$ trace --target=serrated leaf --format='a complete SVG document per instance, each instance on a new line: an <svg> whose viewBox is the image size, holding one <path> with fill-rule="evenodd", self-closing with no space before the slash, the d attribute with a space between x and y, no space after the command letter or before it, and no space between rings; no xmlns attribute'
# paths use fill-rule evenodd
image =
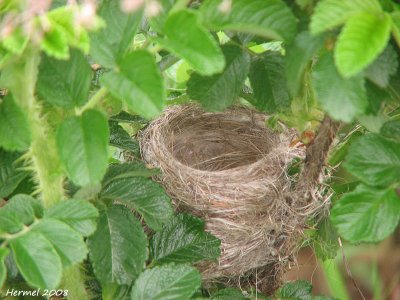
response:
<svg viewBox="0 0 400 300"><path fill-rule="evenodd" d="M103 188L101 193L101 197L116 200L141 214L145 220L147 225L154 230L160 230L162 225L171 219L173 213L173 209L169 198L162 187L147 177L152 174L154 175L154 171L145 169L141 165L131 164L124 164L120 165L115 165L110 168L103 183ZM118 176L111 176L112 173Z"/></svg>
<svg viewBox="0 0 400 300"><path fill-rule="evenodd" d="M207 26L213 30L229 30L254 34L271 39L290 41L294 36L296 32L296 20L294 15L284 2L279 0L232 0L231 7L224 11L221 8L222 0L208 0L203 3L200 9L202 14L202 17Z"/></svg>
<svg viewBox="0 0 400 300"><path fill-rule="evenodd" d="M400 141L400 120L391 120L385 123L384 123L380 130L380 133L384 136L391 139L395 140Z"/></svg>
<svg viewBox="0 0 400 300"><path fill-rule="evenodd" d="M38 79L36 87L39 96L49 103L66 108L72 108L75 106L80 106L87 102L88 98L92 72L90 66L82 53L76 50L71 50L69 60L59 60L43 55L39 69Z"/></svg>
<svg viewBox="0 0 400 300"><path fill-rule="evenodd" d="M54 22L51 23L49 28L44 34L43 39L40 44L43 51L49 56L54 57L58 59L69 59L69 54L68 39L63 29L59 25Z"/></svg>
<svg viewBox="0 0 400 300"><path fill-rule="evenodd" d="M297 35L293 43L289 45L286 51L285 69L286 73L287 80L287 84L290 91L293 96L297 96L302 85L302 81L305 69L310 62L315 53L319 51L323 46L325 39L325 35L311 36L308 31L303 31Z"/></svg>
<svg viewBox="0 0 400 300"><path fill-rule="evenodd" d="M14 259L20 272L29 285L43 289L53 289L57 288L60 282L62 273L62 266L60 258L51 243L41 234L33 232L29 232L21 236L10 241L11 248L13 252Z"/></svg>
<svg viewBox="0 0 400 300"><path fill-rule="evenodd" d="M398 66L398 56L394 48L389 44L386 48L375 60L366 70L365 74L367 78L377 85L382 88L386 88L389 83L390 77L396 73Z"/></svg>
<svg viewBox="0 0 400 300"><path fill-rule="evenodd" d="M5 264L5 260L9 253L9 249L7 248L0 248L0 287L1 289L6 279L7 273L6 265Z"/></svg>
<svg viewBox="0 0 400 300"><path fill-rule="evenodd" d="M65 5L64 5L56 9L50 10L47 16L51 24L57 24L58 29L63 31L64 34L67 39L69 45L81 49L86 55L89 51L89 36L86 30L81 26L77 26L76 21L76 11L73 6ZM96 20L97 17L91 17Z"/></svg>
<svg viewBox="0 0 400 300"><path fill-rule="evenodd" d="M367 184L375 186L382 186L389 185L395 182L399 182L400 176L400 144L394 141L388 140L377 134L369 134L360 138L352 144L347 155L344 166L349 172Z"/></svg>
<svg viewBox="0 0 400 300"><path fill-rule="evenodd" d="M222 71L225 65L224 57L217 43L209 32L201 25L197 15L195 12L187 10L182 10L171 14L167 19L163 31L165 35L164 39L159 38L155 41L175 55L183 58L194 70L203 75L211 75ZM185 31L181 29L185 27Z"/></svg>
<svg viewBox="0 0 400 300"><path fill-rule="evenodd" d="M74 264L82 262L86 258L88 250L82 236L65 223L62 222L55 219L43 219L37 224L32 227L32 231L40 234L46 238L53 246L60 258L62 263L63 267L67 267Z"/></svg>
<svg viewBox="0 0 400 300"><path fill-rule="evenodd" d="M284 285L280 290L280 297L284 298L285 299L309 299L311 295L312 288L313 288L311 284L307 281L303 280L296 280L298 281L289 282Z"/></svg>
<svg viewBox="0 0 400 300"><path fill-rule="evenodd" d="M20 157L20 153L14 152L8 152L0 148L0 198L4 198L10 195L18 186L29 174L29 172L20 169L21 163L16 161Z"/></svg>
<svg viewBox="0 0 400 300"><path fill-rule="evenodd" d="M310 32L314 35L343 24L352 16L361 12L368 12L373 13L380 12L381 8L379 2L376 0L323 0L319 1L315 8L314 12L311 18L310 28Z"/></svg>
<svg viewBox="0 0 400 300"><path fill-rule="evenodd" d="M384 14L360 13L360 14L353 16L346 24L339 37L335 47L335 62L339 71L344 77L348 78L357 74L374 61L374 60L385 48L390 37L391 25L391 20L389 14Z"/></svg>
<svg viewBox="0 0 400 300"><path fill-rule="evenodd" d="M149 178L160 173L158 169L148 169L143 162L132 162L132 163L114 164L110 164L107 170L107 172L102 181L103 188L105 187L113 181L124 178L138 177L142 177Z"/></svg>
<svg viewBox="0 0 400 300"><path fill-rule="evenodd" d="M25 225L29 225L34 222L34 220L43 216L43 208L40 202L36 199L28 195L19 194L12 197L2 209L10 213L15 213L15 215L18 219L20 221Z"/></svg>
<svg viewBox="0 0 400 300"><path fill-rule="evenodd" d="M70 117L63 122L58 129L56 137L57 141L57 149L61 160L67 172L69 177L75 184L83 186L89 184L94 184L100 182L106 171L108 159L108 148L109 132L107 120L103 114L98 111L92 110L85 110L81 116Z"/></svg>
<svg viewBox="0 0 400 300"><path fill-rule="evenodd" d="M211 299L214 300L244 300L251 299L244 296L242 291L238 289L230 288L219 289L215 294L212 295Z"/></svg>
<svg viewBox="0 0 400 300"><path fill-rule="evenodd" d="M120 149L132 151L135 155L140 156L140 152L139 145L138 141L129 135L129 133L124 130L118 123L114 122L109 122L110 133L110 137L109 144Z"/></svg>
<svg viewBox="0 0 400 300"><path fill-rule="evenodd" d="M90 53L96 62L105 67L110 68L116 67L118 62L128 51L142 18L142 11L140 9L133 13L127 14L121 11L120 4L118 1L110 0L103 0L98 10L98 14L106 23L106 27L90 35Z"/></svg>
<svg viewBox="0 0 400 300"><path fill-rule="evenodd" d="M398 225L400 218L400 200L394 189L381 190L376 188L366 186L361 184L352 192L347 194L336 203L331 211L331 219L341 236L347 240L354 243L365 242L377 242L382 240L391 234Z"/></svg>
<svg viewBox="0 0 400 300"><path fill-rule="evenodd" d="M204 222L201 220L192 216L184 214L180 214L174 218L164 227L162 231L156 233L150 240L150 257L157 263L175 262L184 263L188 262L193 263L204 259L215 260L220 256L220 241L215 237L209 233L204 231Z"/></svg>
<svg viewBox="0 0 400 300"><path fill-rule="evenodd" d="M354 76L353 78L345 79L338 73L334 64L332 54L328 53L320 58L312 73L312 83L317 99L325 111L333 117L334 119L346 122L350 122L357 116L361 114L366 110L368 103L364 84L364 80L362 76Z"/></svg>
<svg viewBox="0 0 400 300"><path fill-rule="evenodd" d="M149 269L147 270L140 275L132 288L131 297L132 300L174 300L189 299L193 294L201 285L201 277L198 271L193 267L186 265L181 265L169 264Z"/></svg>
<svg viewBox="0 0 400 300"><path fill-rule="evenodd" d="M226 66L222 73L211 76L203 76L196 73L192 74L187 84L187 91L189 96L194 100L200 102L205 109L212 111L222 110L230 105L235 101L239 94L249 71L250 65L250 59L249 54L238 47L233 45L228 45L223 47L223 51L226 61Z"/></svg>
<svg viewBox="0 0 400 300"><path fill-rule="evenodd" d="M161 112L165 104L165 93L163 81L159 70L152 54L144 50L139 50L128 54L119 62L119 72L113 71L105 74L101 79L102 84L116 97L122 101L133 111L147 118L152 118Z"/></svg>
<svg viewBox="0 0 400 300"><path fill-rule="evenodd" d="M29 40L25 33L21 27L16 27L11 34L2 38L2 46L6 49L14 53L19 55L23 52L27 45Z"/></svg>
<svg viewBox="0 0 400 300"><path fill-rule="evenodd" d="M249 76L250 82L254 95L254 101L250 101L257 109L269 112L276 112L290 107L290 99L289 92L287 88L287 81L283 56L276 52L268 52L264 54L262 58L254 59L251 64Z"/></svg>
<svg viewBox="0 0 400 300"><path fill-rule="evenodd" d="M142 117L138 115L133 115L128 113L124 111L121 111L119 114L111 116L110 119L110 121L114 121L122 123L135 123L143 125L148 123L148 121Z"/></svg>
<svg viewBox="0 0 400 300"><path fill-rule="evenodd" d="M105 283L131 284L143 270L147 256L147 238L140 223L128 209L121 205L114 205L101 210L98 222L97 229L94 234L88 238L89 253L96 277L100 282Z"/></svg>
<svg viewBox="0 0 400 300"><path fill-rule="evenodd" d="M51 207L45 211L44 216L46 218L56 219L61 221L67 224L84 236L89 236L95 231L97 222L96 222L99 214L96 208L92 204L87 201L83 200L77 200L71 199L56 204Z"/></svg>
<svg viewBox="0 0 400 300"><path fill-rule="evenodd" d="M24 112L15 102L12 96L9 93L0 103L0 146L6 150L13 151L22 151L27 150L30 145L31 139L31 133L30 128L28 122L27 116Z"/></svg>

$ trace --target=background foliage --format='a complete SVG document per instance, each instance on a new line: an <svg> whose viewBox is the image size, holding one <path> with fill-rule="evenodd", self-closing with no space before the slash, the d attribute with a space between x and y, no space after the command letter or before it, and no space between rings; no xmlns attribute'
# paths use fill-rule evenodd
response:
<svg viewBox="0 0 400 300"><path fill-rule="evenodd" d="M270 113L267 125L273 127L281 120L305 133L298 138L305 144L312 142L312 136L324 114L344 124L329 160L334 173L330 184L335 193L330 217L311 227L307 240L323 260L334 257L337 251L336 234L351 243L380 242L394 232L400 220L400 123L399 106L400 80L398 66L400 38L400 5L390 0L207 0L203 1L173 0L122 1L102 0L97 5L92 1L39 1L5 0L0 2L0 148L0 280L3 291L13 287L68 290L69 299L101 298L106 299L253 299L254 290L246 294L234 289L201 289L201 276L193 264L201 260L217 260L220 241L205 231L203 221L188 215L174 213L170 200L161 187L150 179L157 171L147 169L140 161L138 142L130 138L167 105L196 100L208 111L222 110L237 102ZM275 293L277 298L313 299L310 284L300 281L287 284ZM130 163L123 160L122 151L131 155Z"/></svg>

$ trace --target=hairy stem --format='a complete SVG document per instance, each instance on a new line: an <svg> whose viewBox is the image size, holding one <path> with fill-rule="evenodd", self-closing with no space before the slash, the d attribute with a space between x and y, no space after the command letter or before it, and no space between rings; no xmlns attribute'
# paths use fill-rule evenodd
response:
<svg viewBox="0 0 400 300"><path fill-rule="evenodd" d="M31 133L32 140L28 155L32 164L32 168L35 173L40 194L43 206L48 208L64 199L64 190L63 188L64 176L56 148L56 143L53 130L47 120L43 115L40 103L35 100L35 90L39 61L40 63L40 53L33 49L28 49L21 58L19 58L3 70L2 81L10 90L19 106L26 112ZM64 288L72 295L76 295L76 297L71 299L88 299L78 265L70 267L64 274L65 280Z"/></svg>
<svg viewBox="0 0 400 300"><path fill-rule="evenodd" d="M64 290L68 291L68 299L78 299L80 300L91 299L89 294L84 283L85 282L83 273L78 266L72 266L65 270L64 269L62 286Z"/></svg>

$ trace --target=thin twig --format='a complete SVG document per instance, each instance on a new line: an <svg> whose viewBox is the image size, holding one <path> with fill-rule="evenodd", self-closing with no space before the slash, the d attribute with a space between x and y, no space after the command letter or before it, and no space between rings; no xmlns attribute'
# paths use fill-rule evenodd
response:
<svg viewBox="0 0 400 300"><path fill-rule="evenodd" d="M342 258L346 271L348 275L352 281L353 284L359 293L362 299L364 300L366 299L363 294L361 290L357 284L352 274L346 258L342 244L340 237L339 236L338 240L340 248L341 248Z"/></svg>

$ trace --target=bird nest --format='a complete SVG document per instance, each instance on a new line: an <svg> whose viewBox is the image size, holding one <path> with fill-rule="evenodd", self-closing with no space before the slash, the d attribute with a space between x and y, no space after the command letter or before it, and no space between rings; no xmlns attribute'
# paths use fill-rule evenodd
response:
<svg viewBox="0 0 400 300"><path fill-rule="evenodd" d="M142 155L145 162L153 167L160 168L161 174L157 178L172 198L177 210L188 212L205 220L206 230L221 240L221 255L218 262L205 262L198 265L205 280L214 280L218 278L252 278L255 272L263 273L264 278L272 290L279 281L279 277L292 259L303 231L306 218L313 216L323 208L324 204L315 190L313 202L306 204L293 196L293 185L296 178L288 175L289 166L297 158L303 160L305 156L305 147L291 146L296 134L294 130L283 128L278 132L266 128L265 123L266 116L253 110L235 107L224 112L214 113L204 112L198 105L171 106L141 133L140 140ZM262 278L258 278L259 284Z"/></svg>

